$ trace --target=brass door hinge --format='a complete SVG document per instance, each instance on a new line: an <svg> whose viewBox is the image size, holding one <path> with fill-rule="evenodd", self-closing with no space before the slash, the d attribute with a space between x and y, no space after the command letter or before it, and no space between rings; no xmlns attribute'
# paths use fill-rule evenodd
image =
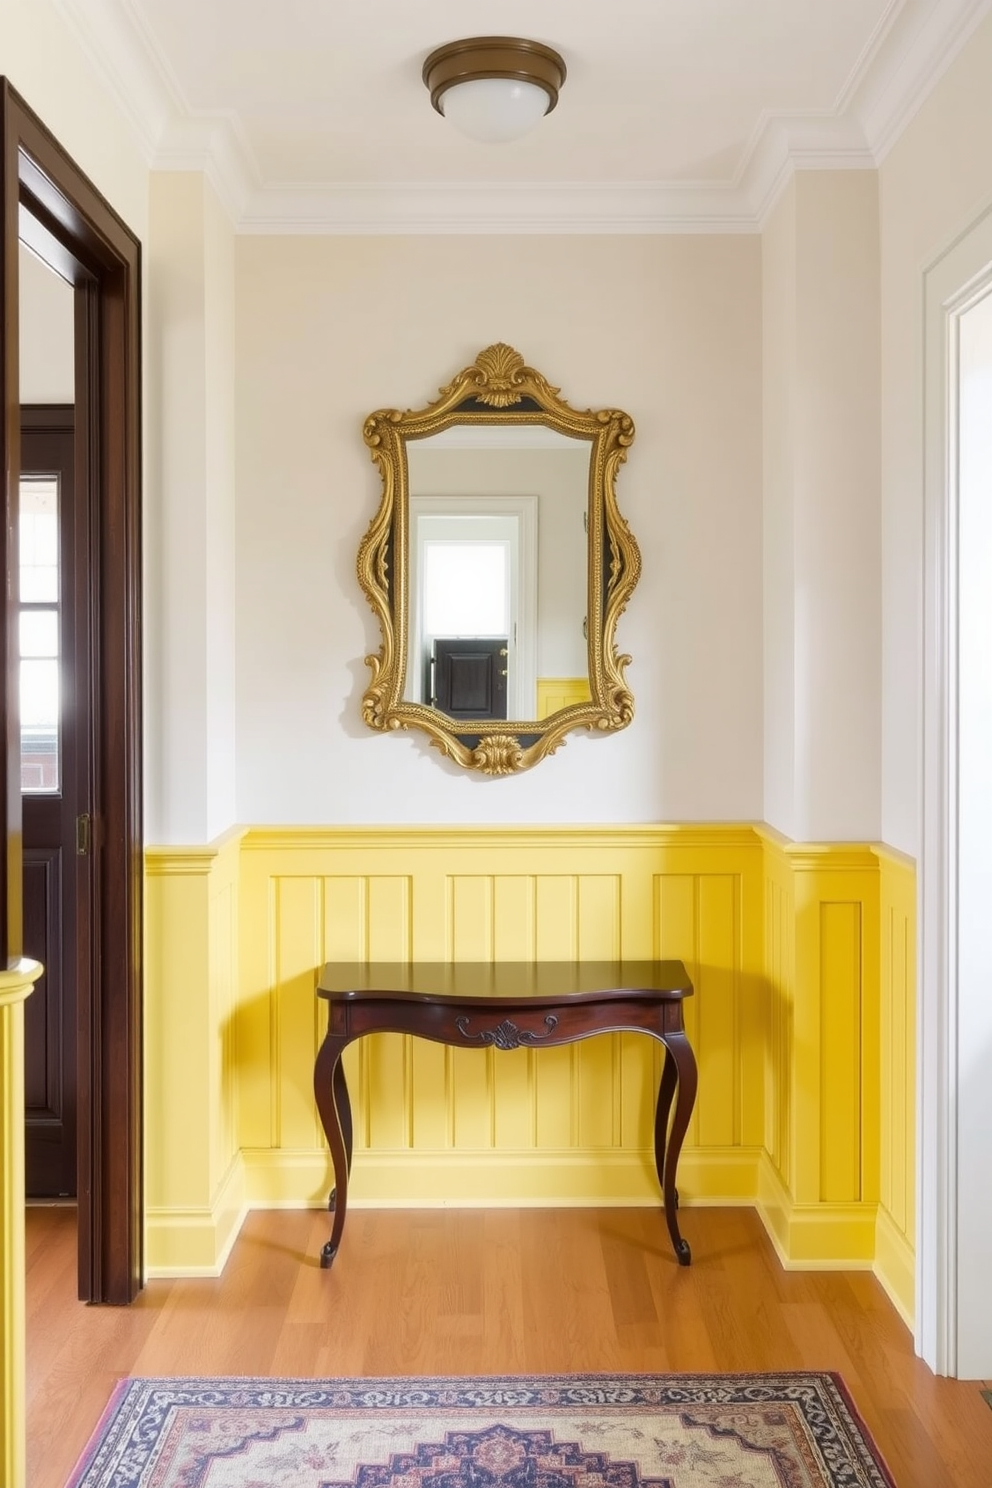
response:
<svg viewBox="0 0 992 1488"><path fill-rule="evenodd" d="M76 817L76 852L78 856L87 856L91 854L92 834L92 818L90 813L84 813Z"/></svg>

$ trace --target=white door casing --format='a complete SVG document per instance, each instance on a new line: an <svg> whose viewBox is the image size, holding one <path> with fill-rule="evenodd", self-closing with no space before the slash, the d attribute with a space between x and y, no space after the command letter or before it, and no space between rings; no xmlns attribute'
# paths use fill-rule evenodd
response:
<svg viewBox="0 0 992 1488"><path fill-rule="evenodd" d="M924 516L922 750L923 787L917 1045L917 1349L936 1373L983 1378L992 1374L992 1285L987 1260L992 1208L992 1171L987 1133L992 1131L992 880L986 864L992 852L992 678L986 656L992 656L992 458L987 481L981 473L985 437L974 415L974 395L983 349L983 325L992 293L992 214L991 208L936 259L925 272L924 379ZM992 422L992 354L989 350L989 406L984 422Z"/></svg>

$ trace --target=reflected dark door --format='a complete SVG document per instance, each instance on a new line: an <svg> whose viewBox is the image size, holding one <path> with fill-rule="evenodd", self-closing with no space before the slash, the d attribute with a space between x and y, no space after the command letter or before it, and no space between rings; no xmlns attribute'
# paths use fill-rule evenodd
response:
<svg viewBox="0 0 992 1488"><path fill-rule="evenodd" d="M436 639L434 643L434 678L433 705L450 717L460 720L505 720L507 716L507 661L508 643L506 639Z"/></svg>
<svg viewBox="0 0 992 1488"><path fill-rule="evenodd" d="M25 1006L26 1190L29 1197L70 1197L76 1195L76 1116L75 853L77 766L72 683L75 659L73 624L75 583L73 481L74 440L71 408L23 408L19 550L20 562L20 617L21 772L23 821L24 952L44 964L45 972Z"/></svg>

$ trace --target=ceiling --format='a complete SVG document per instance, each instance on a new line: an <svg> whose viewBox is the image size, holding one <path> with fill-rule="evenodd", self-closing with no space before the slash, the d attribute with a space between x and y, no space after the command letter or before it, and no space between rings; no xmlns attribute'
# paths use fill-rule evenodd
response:
<svg viewBox="0 0 992 1488"><path fill-rule="evenodd" d="M242 231L594 231L755 230L793 166L862 168L876 164L966 38L992 6L992 0L608 0L475 0L155 0L55 0L137 123L151 165L208 170ZM555 46L569 71L557 110L526 138L495 147L466 140L433 111L420 77L423 59L434 46L461 36L492 33L526 36Z"/></svg>

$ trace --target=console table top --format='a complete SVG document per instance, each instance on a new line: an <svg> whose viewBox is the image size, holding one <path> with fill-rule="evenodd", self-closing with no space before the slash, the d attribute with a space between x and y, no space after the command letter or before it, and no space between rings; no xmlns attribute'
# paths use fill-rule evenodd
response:
<svg viewBox="0 0 992 1488"><path fill-rule="evenodd" d="M449 1000L464 1005L555 1005L603 1000L613 998L676 1001L692 995L693 988L683 963L677 960L584 960L576 961L327 962L317 985L317 995L334 1002L379 997L437 1003Z"/></svg>

